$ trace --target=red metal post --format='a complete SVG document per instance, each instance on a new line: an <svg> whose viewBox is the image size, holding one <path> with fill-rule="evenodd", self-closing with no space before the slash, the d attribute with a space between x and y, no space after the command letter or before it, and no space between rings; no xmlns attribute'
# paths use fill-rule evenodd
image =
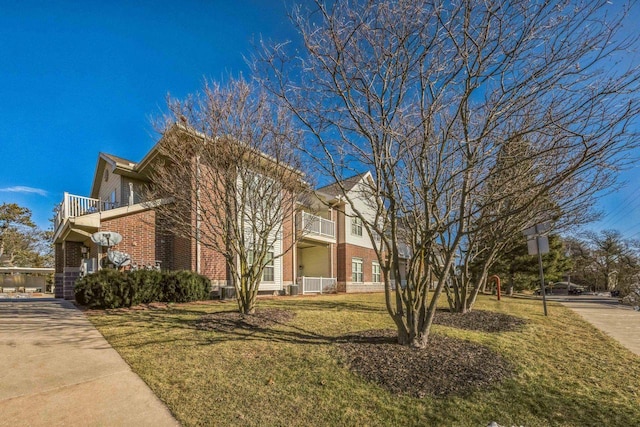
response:
<svg viewBox="0 0 640 427"><path fill-rule="evenodd" d="M491 280L495 279L497 286L497 300L500 301L501 297L501 284L500 279L498 275L493 275L488 279Z"/></svg>

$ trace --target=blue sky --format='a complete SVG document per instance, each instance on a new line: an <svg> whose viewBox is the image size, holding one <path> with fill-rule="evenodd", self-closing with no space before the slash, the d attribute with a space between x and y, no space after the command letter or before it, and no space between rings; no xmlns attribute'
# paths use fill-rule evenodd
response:
<svg viewBox="0 0 640 427"><path fill-rule="evenodd" d="M61 201L64 191L79 195L88 195L99 151L139 161L158 139L150 120L163 114L167 94L180 98L199 90L204 78L220 79L227 75L247 71L243 57L251 53L252 44L262 37L283 41L295 37L286 15L287 7L283 0L205 1L105 1L69 2L27 1L11 2L0 0L0 160L0 202L14 202L31 209L38 225L47 229L54 206ZM615 228L627 235L640 238L640 170L636 167L624 173L622 179L629 182L627 186L598 201L606 216L591 228ZM630 32L636 31L640 16L636 6L627 28Z"/></svg>
<svg viewBox="0 0 640 427"><path fill-rule="evenodd" d="M243 57L250 54L252 45L261 36L277 39L291 38L285 4L282 0L266 1L105 1L69 2L27 1L9 2L0 0L0 118L0 202L14 202L30 208L38 225L46 229L54 207L62 198L64 191L79 195L88 195L99 151L139 161L157 140L150 118L162 115L167 94L181 98L200 89L205 78L219 79L230 73L236 74L247 70Z"/></svg>

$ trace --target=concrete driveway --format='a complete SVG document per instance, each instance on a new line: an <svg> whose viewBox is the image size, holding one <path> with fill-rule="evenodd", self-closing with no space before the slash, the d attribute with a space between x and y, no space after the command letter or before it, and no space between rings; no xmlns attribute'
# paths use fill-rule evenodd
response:
<svg viewBox="0 0 640 427"><path fill-rule="evenodd" d="M68 301L32 298L19 300L0 299L0 426L51 426L55 425L80 426L174 426L179 425L166 407L131 369L78 309Z"/></svg>
<svg viewBox="0 0 640 427"><path fill-rule="evenodd" d="M573 296L574 295L564 296L548 295L546 300L559 302L577 313L586 320L605 333L615 339L635 354L640 356L640 312L636 311L631 307L620 304L617 298L606 296L587 295ZM536 298L541 300L541 296Z"/></svg>

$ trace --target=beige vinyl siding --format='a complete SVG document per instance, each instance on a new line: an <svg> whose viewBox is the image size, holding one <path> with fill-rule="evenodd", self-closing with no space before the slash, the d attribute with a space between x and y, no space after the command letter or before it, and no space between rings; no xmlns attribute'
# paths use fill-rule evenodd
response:
<svg viewBox="0 0 640 427"><path fill-rule="evenodd" d="M121 194L122 196L121 201L123 205L129 204L130 187L130 183L133 184L133 190L134 194L133 203L135 204L143 202L143 195L145 188L145 183L142 181L134 179L127 177L121 177Z"/></svg>
<svg viewBox="0 0 640 427"><path fill-rule="evenodd" d="M111 194L115 191L115 200L117 204L121 204L121 175L113 174L111 167L108 166L104 169L108 170L109 177L107 181L104 180L104 174L100 179L99 199L102 201L111 201Z"/></svg>

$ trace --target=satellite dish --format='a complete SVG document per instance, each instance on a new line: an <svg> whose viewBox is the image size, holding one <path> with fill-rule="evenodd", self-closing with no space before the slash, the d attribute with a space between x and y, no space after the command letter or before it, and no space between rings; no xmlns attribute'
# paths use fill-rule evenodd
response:
<svg viewBox="0 0 640 427"><path fill-rule="evenodd" d="M110 262L114 264L116 268L120 268L128 265L132 262L129 254L119 251L109 251L107 255Z"/></svg>
<svg viewBox="0 0 640 427"><path fill-rule="evenodd" d="M101 232L97 232L91 235L91 239L93 242L101 246L111 247L121 242L122 240L122 236L116 232L103 231Z"/></svg>

